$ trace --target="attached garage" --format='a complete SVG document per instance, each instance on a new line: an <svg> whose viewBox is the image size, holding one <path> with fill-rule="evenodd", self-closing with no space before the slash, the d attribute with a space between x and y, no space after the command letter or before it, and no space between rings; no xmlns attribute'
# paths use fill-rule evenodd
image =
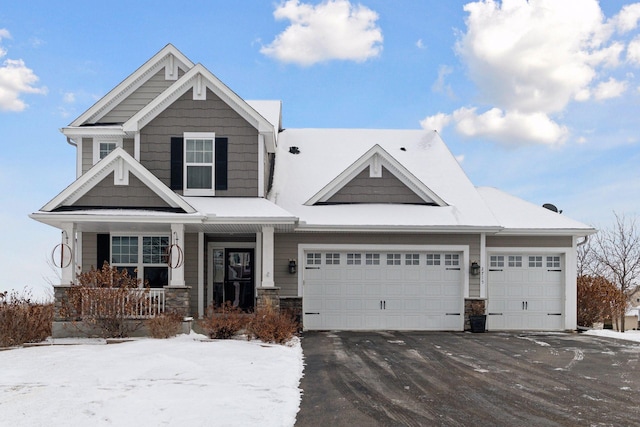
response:
<svg viewBox="0 0 640 427"><path fill-rule="evenodd" d="M565 257L561 254L554 253L546 254L494 253L489 256L487 328L491 330L565 330L565 297L564 293Z"/></svg>
<svg viewBox="0 0 640 427"><path fill-rule="evenodd" d="M458 248L442 250L421 250L409 248L378 247L374 249L315 248L302 250L301 257L304 261L303 280L303 321L306 330L463 330L464 306L466 259L467 248Z"/></svg>

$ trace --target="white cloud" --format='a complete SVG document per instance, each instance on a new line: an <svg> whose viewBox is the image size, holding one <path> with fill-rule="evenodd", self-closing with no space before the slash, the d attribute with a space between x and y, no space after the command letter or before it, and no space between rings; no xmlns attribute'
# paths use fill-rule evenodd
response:
<svg viewBox="0 0 640 427"><path fill-rule="evenodd" d="M416 47L420 49L426 49L426 47L422 39L418 39L416 43Z"/></svg>
<svg viewBox="0 0 640 427"><path fill-rule="evenodd" d="M362 5L353 5L347 0L326 0L315 6L295 0L289 0L280 4L273 13L277 20L286 19L292 23L268 45L261 48L261 53L281 61L307 66L320 62L337 59L361 62L381 54L383 40L382 31L376 24L378 13Z"/></svg>
<svg viewBox="0 0 640 427"><path fill-rule="evenodd" d="M626 57L627 61L635 65L640 65L640 35L629 42L627 48Z"/></svg>
<svg viewBox="0 0 640 427"><path fill-rule="evenodd" d="M618 97L622 95L626 90L628 85L627 82L617 80L613 78L609 78L609 80L598 84L594 91L594 96L596 100L601 100Z"/></svg>
<svg viewBox="0 0 640 427"><path fill-rule="evenodd" d="M453 116L442 113L435 114L437 115L427 117L420 122L421 127L428 130L435 130L440 133L445 127L449 125Z"/></svg>
<svg viewBox="0 0 640 427"><path fill-rule="evenodd" d="M451 99L454 95L453 90L450 85L446 84L445 80L447 76L453 72L453 68L445 65L440 65L438 72L438 76L436 81L432 86L432 90L435 92L446 93Z"/></svg>
<svg viewBox="0 0 640 427"><path fill-rule="evenodd" d="M66 103L74 103L76 99L76 95L72 92L67 92L63 94L63 101Z"/></svg>
<svg viewBox="0 0 640 427"><path fill-rule="evenodd" d="M612 39L613 34L632 30L637 27L640 16L640 3L626 6L612 20L606 20L597 0L479 0L465 5L464 9L468 14L466 21L466 32L461 33L455 49L469 70L468 74L479 90L480 101L488 107L485 112L479 112L477 108L461 108L450 116L458 131L469 136L482 135L505 141L523 141L550 144L564 142L568 135L567 127L554 121L553 116L563 112L570 102L618 96L626 89L623 83L612 80L595 86L597 77L600 82L607 77L606 70L620 66L620 58L625 49L624 42ZM637 57L640 63L640 44Z"/></svg>
<svg viewBox="0 0 640 427"><path fill-rule="evenodd" d="M492 138L507 144L538 143L551 144L564 142L568 135L568 129L556 123L545 114L540 112L528 113L523 113L515 111L503 111L498 108L493 108L481 114L477 113L475 108L463 108L457 110L452 114L453 120L456 124L456 130L460 133L467 136L480 136Z"/></svg>
<svg viewBox="0 0 640 427"><path fill-rule="evenodd" d="M13 111L17 112L22 111L27 107L26 103L20 98L24 93L47 94L47 90L44 86L39 88L34 86L39 79L31 69L27 67L22 59L6 59L0 66L0 111ZM0 40L11 37L9 31L5 29L0 29ZM0 58L6 56L7 51L0 45Z"/></svg>

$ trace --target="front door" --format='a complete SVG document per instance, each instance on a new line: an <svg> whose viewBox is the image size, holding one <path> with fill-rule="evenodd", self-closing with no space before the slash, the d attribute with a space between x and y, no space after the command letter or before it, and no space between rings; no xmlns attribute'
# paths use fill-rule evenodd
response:
<svg viewBox="0 0 640 427"><path fill-rule="evenodd" d="M224 248L226 249L215 249L213 253L213 277L214 279L212 300L218 306L228 302L235 307L238 307L244 310L249 310L253 308L254 304L254 276L253 269L254 249Z"/></svg>

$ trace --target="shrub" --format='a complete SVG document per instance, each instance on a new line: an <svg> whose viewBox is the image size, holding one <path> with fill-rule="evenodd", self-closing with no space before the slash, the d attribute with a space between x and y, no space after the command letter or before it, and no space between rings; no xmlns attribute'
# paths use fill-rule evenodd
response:
<svg viewBox="0 0 640 427"><path fill-rule="evenodd" d="M102 338L118 338L127 337L131 333L143 326L145 316L151 303L148 298L148 289L140 288L141 279L129 276L127 270L120 271L115 267L110 267L106 261L99 271L92 267L90 271L77 274L78 285L73 286L68 293L68 299L61 309L62 316L77 319L74 323L81 331L88 335L97 332Z"/></svg>
<svg viewBox="0 0 640 427"><path fill-rule="evenodd" d="M615 319L617 320L624 311L626 307L626 299L623 292L608 280L601 276L580 276L577 280L577 321L579 326L592 327L594 322L603 322L606 320Z"/></svg>
<svg viewBox="0 0 640 427"><path fill-rule="evenodd" d="M149 330L150 335L154 338L169 338L175 336L180 332L183 319L183 316L177 313L164 313L147 320L146 324Z"/></svg>
<svg viewBox="0 0 640 427"><path fill-rule="evenodd" d="M212 305L208 308L206 316L198 322L207 335L213 339L228 339L233 337L241 331L246 325L248 315L242 312L241 308L235 307L228 301L222 305L217 307Z"/></svg>
<svg viewBox="0 0 640 427"><path fill-rule="evenodd" d="M270 307L258 309L251 317L247 327L249 338L255 338L267 343L285 344L295 336L299 328L299 324L291 313L287 313L279 312Z"/></svg>
<svg viewBox="0 0 640 427"><path fill-rule="evenodd" d="M51 331L53 316L53 304L49 303L41 303L33 302L29 293L18 294L16 291L8 292L0 292L0 347L21 345L25 343L38 342L42 341L51 335Z"/></svg>

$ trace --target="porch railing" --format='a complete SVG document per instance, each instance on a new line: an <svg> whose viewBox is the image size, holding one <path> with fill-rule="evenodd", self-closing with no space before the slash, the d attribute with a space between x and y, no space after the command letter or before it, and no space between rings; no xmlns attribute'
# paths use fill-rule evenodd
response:
<svg viewBox="0 0 640 427"><path fill-rule="evenodd" d="M95 317L112 317L116 316L131 319L140 319L151 318L165 312L165 294L164 289L137 289L125 290L117 288L92 288L85 291L82 296L82 316L89 315Z"/></svg>

